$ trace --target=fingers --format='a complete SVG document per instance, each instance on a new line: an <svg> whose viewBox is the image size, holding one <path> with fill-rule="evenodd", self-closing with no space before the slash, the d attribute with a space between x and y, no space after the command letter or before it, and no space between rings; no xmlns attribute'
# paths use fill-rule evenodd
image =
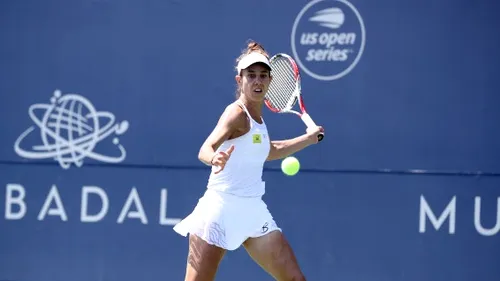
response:
<svg viewBox="0 0 500 281"><path fill-rule="evenodd" d="M306 132L310 134L314 134L316 135L322 133L324 133L324 128L321 126L316 126L318 127L311 128L307 128Z"/></svg>
<svg viewBox="0 0 500 281"><path fill-rule="evenodd" d="M226 162L227 161L217 161L213 164L218 168L214 171L214 174L218 174L219 173L224 169Z"/></svg>
<svg viewBox="0 0 500 281"><path fill-rule="evenodd" d="M214 156L213 165L219 168L214 171L214 174L217 174L221 172L224 168L231 155L231 154L234 150L234 145L232 145L225 151L219 151L215 157Z"/></svg>
<svg viewBox="0 0 500 281"><path fill-rule="evenodd" d="M318 142L322 140L324 137L324 128L322 126L318 126L319 132L317 134Z"/></svg>
<svg viewBox="0 0 500 281"><path fill-rule="evenodd" d="M315 127L307 128L307 130L306 131L308 135L311 142L315 144L321 141L324 137L324 128L321 126L317 126Z"/></svg>
<svg viewBox="0 0 500 281"><path fill-rule="evenodd" d="M231 145L229 149L227 150L226 151L227 154L230 155L232 154L230 153L232 153L234 149L234 145Z"/></svg>

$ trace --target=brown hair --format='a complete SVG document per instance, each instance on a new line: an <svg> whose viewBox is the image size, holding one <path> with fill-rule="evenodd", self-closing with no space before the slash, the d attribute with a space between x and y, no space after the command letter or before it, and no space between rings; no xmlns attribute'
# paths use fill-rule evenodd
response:
<svg viewBox="0 0 500 281"><path fill-rule="evenodd" d="M245 48L240 55L236 60L236 65L235 67L237 71L237 65L242 58L247 55L253 52L258 52L262 54L268 58L269 60L269 55L262 45L255 41L251 40L249 40L247 44L246 50ZM237 86L236 93L236 98L240 98L241 90L238 84ZM239 72L238 75L240 74Z"/></svg>

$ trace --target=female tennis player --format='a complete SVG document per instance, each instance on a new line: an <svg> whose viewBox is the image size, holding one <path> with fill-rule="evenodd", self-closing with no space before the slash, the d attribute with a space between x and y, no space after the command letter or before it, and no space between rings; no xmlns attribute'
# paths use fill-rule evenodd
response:
<svg viewBox="0 0 500 281"><path fill-rule="evenodd" d="M283 158L318 142L318 134L323 131L323 127L308 128L305 134L289 140L270 140L262 115L262 109L265 95L272 77L269 61L269 56L261 45L251 41L238 59L236 68L237 100L226 107L215 127L200 148L198 157L200 161L212 167L205 194L201 197L193 211L174 227L175 231L184 236L189 235L189 250L185 281L209 281L214 280L221 260L226 251L232 251L243 245L251 257L276 280L306 280L299 266L292 250L281 230L276 224L262 199L265 189L265 184L262 180L262 175L264 162Z"/></svg>

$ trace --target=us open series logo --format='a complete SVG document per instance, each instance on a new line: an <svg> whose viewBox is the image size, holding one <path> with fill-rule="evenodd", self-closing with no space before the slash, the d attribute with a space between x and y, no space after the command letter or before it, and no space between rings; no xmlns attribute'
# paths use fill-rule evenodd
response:
<svg viewBox="0 0 500 281"><path fill-rule="evenodd" d="M316 0L309 3L301 10L297 16L293 25L291 36L291 45L293 54L302 71L314 78L320 80L328 81L338 79L346 75L356 66L360 59L364 50L366 37L365 27L361 16L356 8L349 2L345 0Z"/></svg>

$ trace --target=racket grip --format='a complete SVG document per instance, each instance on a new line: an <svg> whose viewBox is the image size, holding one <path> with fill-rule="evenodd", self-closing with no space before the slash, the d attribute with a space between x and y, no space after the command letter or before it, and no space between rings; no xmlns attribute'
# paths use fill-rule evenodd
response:
<svg viewBox="0 0 500 281"><path fill-rule="evenodd" d="M316 123L314 122L308 113L304 112L301 116L302 121L305 123L308 128L317 127ZM320 132L318 135L318 142L323 140L324 136L324 133Z"/></svg>

